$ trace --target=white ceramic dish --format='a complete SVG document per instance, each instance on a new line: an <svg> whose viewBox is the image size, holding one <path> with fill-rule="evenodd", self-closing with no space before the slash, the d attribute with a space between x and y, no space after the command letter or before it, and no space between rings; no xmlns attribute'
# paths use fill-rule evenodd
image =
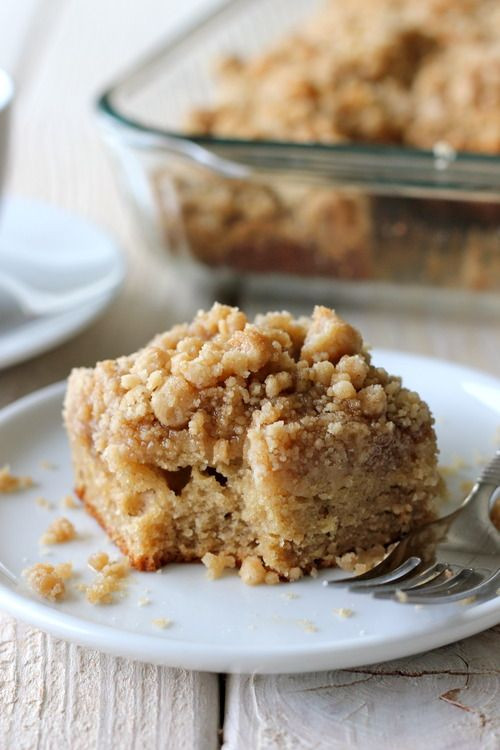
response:
<svg viewBox="0 0 500 750"><path fill-rule="evenodd" d="M100 229L78 217L51 205L30 199L8 198L3 201L0 219L0 268L43 291L54 292L76 290L96 282L105 285L107 290L69 309L50 315L31 317L24 314L13 297L5 292L0 292L0 369L16 364L54 347L76 334L93 321L109 304L115 296L124 278L125 269L123 258L114 240Z"/></svg>
<svg viewBox="0 0 500 750"><path fill-rule="evenodd" d="M352 667L418 653L473 634L500 622L500 598L471 605L430 606L417 609L410 605L374 600L369 595L351 594L342 589L323 588L319 579L306 579L293 584L247 588L233 572L214 582L208 581L202 565L169 565L160 573L132 573L126 598L110 606L90 606L77 591L61 604L52 605L38 599L25 588L0 577L0 607L13 615L62 638L122 656L196 670L260 672L294 672ZM114 551L99 527L82 509L62 510L58 502L72 487L68 449L60 415L64 383L35 393L4 409L0 416L0 462L10 462L15 472L28 473L38 480L37 488L0 498L0 560L19 579L23 568L41 559L50 562L73 561L81 582L92 578L85 561L93 550ZM479 457L491 456L500 421L500 380L471 370L437 360L385 351L374 352L375 361L390 370L402 374L407 385L418 389L435 412L443 464L459 456L471 462L458 475L456 481L477 475ZM72 519L79 533L79 540L52 548L50 557L42 556L37 541L53 517L64 514ZM39 494L57 504L49 512L33 502ZM152 625L153 618L171 618L172 626L162 631ZM334 613L334 608L351 608L354 615L344 620ZM53 470L43 469L40 462L52 461L59 467ZM138 601L144 597L151 601L141 607ZM332 574L324 570L320 579Z"/></svg>

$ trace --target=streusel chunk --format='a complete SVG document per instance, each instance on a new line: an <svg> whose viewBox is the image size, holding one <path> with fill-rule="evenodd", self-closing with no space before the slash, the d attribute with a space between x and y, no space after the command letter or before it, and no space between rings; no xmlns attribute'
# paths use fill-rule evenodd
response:
<svg viewBox="0 0 500 750"><path fill-rule="evenodd" d="M6 493L18 491L32 487L34 483L33 479L28 476L17 476L10 472L10 465L4 465L0 470L0 493Z"/></svg>
<svg viewBox="0 0 500 750"><path fill-rule="evenodd" d="M85 594L88 602L94 605L108 604L112 603L114 593L123 591L125 584L125 580L129 573L129 565L127 560L121 559L103 562L105 553L100 553L98 558L94 557L89 560L91 567L98 566L96 569L98 573L92 584L84 587Z"/></svg>
<svg viewBox="0 0 500 750"><path fill-rule="evenodd" d="M30 587L41 596L53 602L57 601L63 598L65 594L65 581L72 576L72 567L71 563L63 563L55 566L45 563L39 562L24 570L22 574L26 579Z"/></svg>
<svg viewBox="0 0 500 750"><path fill-rule="evenodd" d="M436 440L428 407L416 394L403 388L399 379L372 365L359 332L332 310L316 306L311 318L294 319L288 312L262 314L251 323L240 310L215 303L211 311L198 313L193 322L156 336L150 344L136 354L72 372L65 403L65 416L75 467L77 493L137 569L153 570L171 561L202 560L214 579L227 567L239 566L242 579L250 584L295 580L318 568L334 565L343 556L389 545L414 526L431 518L439 481L436 463Z"/></svg>
<svg viewBox="0 0 500 750"><path fill-rule="evenodd" d="M54 520L47 529L40 539L40 543L47 545L58 544L73 540L76 536L76 531L74 525L66 517L61 517Z"/></svg>

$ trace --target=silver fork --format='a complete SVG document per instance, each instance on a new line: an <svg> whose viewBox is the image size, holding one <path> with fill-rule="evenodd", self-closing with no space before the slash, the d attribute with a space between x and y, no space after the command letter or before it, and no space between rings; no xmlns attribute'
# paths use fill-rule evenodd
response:
<svg viewBox="0 0 500 750"><path fill-rule="evenodd" d="M386 598L416 604L447 603L471 598L486 598L500 594L500 534L490 519L490 507L493 496L500 487L500 449L486 467L459 508L447 516L419 527L403 538L382 561L369 571L358 576L324 581L325 585L348 585L350 591L373 593L376 598Z"/></svg>

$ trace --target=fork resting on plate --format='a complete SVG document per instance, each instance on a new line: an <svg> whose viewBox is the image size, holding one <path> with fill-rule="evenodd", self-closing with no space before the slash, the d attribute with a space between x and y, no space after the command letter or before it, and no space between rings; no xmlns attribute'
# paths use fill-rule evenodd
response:
<svg viewBox="0 0 500 750"><path fill-rule="evenodd" d="M491 502L500 486L500 450L498 450L458 509L446 516L417 528L404 537L381 562L369 571L357 576L324 581L325 585L348 585L351 591L373 593L376 598L386 598L416 604L447 603L472 598L488 598L500 594L500 535L490 518Z"/></svg>

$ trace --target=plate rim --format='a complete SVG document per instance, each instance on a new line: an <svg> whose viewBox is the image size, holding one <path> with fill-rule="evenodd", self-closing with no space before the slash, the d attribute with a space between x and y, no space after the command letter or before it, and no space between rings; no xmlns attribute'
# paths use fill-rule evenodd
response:
<svg viewBox="0 0 500 750"><path fill-rule="evenodd" d="M360 636L339 642L323 640L318 645L312 642L280 646L218 644L188 641L181 638L165 638L159 633L144 634L120 629L108 624L98 623L64 612L49 604L18 592L0 579L0 608L18 619L64 640L111 654L146 662L201 671L237 673L293 673L334 669L344 669L406 657L446 645L478 633L500 622L500 598L492 599L464 610L458 623L450 622L451 618L444 616L441 623L429 622L417 633L407 633L387 641L382 634ZM452 368L458 375L488 381L500 391L500 378L476 369L436 357L395 350L375 348L372 353L377 360L392 357L430 365ZM0 431L6 423L41 403L62 398L67 384L64 380L35 391L17 400L0 410Z"/></svg>

